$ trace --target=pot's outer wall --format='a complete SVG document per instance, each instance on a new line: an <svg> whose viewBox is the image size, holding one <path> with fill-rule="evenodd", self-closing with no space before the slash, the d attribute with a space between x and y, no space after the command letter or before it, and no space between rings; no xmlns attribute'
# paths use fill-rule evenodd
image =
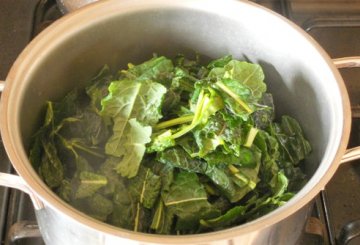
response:
<svg viewBox="0 0 360 245"><path fill-rule="evenodd" d="M131 240L125 237L121 238L117 236L110 235L95 231L79 224L50 208L46 208L36 212L37 218L45 243L49 245L62 245L66 244L87 245L92 244L115 245L124 244L129 245L146 244ZM208 244L215 245L242 245L248 244L261 245L298 244L299 238L304 231L304 225L310 213L311 209L310 205L306 205L297 212L280 222L272 226L266 227L249 233L245 235L230 237L228 239L212 241L212 242L190 242L185 244L191 245L195 245L199 244L204 245ZM170 238L169 241L162 244L180 244L178 243L173 243ZM156 245L156 242L146 243L147 244ZM207 234L202 234L203 238L207 236Z"/></svg>
<svg viewBox="0 0 360 245"><path fill-rule="evenodd" d="M270 11L245 1L213 1L189 0L179 1L157 0L115 0L113 1L101 1L69 14L53 24L33 40L14 64L6 80L7 84L2 96L1 111L1 130L6 150L16 170L34 192L45 204L46 208L38 212L41 228L49 244L54 244L55 229L72 242L86 234L101 243L119 236L145 243L195 244L211 243L237 237L243 241L269 242L275 239L278 228L281 224L275 225L311 201L333 175L346 147L350 128L350 108L347 94L341 77L329 58L320 47L301 30ZM239 59L245 59L263 66L270 93L274 95L277 114L287 113L299 120L313 147L313 153L306 163L306 171L311 178L305 187L291 200L284 206L261 218L236 228L202 235L175 237L139 234L112 227L93 220L70 207L49 190L31 167L27 155L31 135L41 123L39 119L46 100L57 100L75 86L83 86L104 64L108 64L115 70L131 62L135 64L150 58L153 53L170 56L180 53L194 56L195 51L211 59L230 54ZM305 220L303 213L298 213L291 222L296 226L287 226L295 236L299 235ZM90 244L84 237L84 243L77 242L76 244ZM70 218L71 222L59 222Z"/></svg>

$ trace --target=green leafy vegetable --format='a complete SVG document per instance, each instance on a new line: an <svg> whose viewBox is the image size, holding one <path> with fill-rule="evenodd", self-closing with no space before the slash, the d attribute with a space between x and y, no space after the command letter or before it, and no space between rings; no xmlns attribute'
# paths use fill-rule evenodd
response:
<svg viewBox="0 0 360 245"><path fill-rule="evenodd" d="M134 179L130 180L129 189L134 200L138 201L141 204L146 208L151 209L154 205L160 192L161 185L161 181L160 176L155 175L150 169L146 168L141 168L138 175Z"/></svg>
<svg viewBox="0 0 360 245"><path fill-rule="evenodd" d="M159 234L167 234L171 233L174 214L169 208L165 207L162 200L159 200L159 202L156 208L150 228Z"/></svg>
<svg viewBox="0 0 360 245"><path fill-rule="evenodd" d="M111 223L116 226L125 228L126 229L133 230L134 228L134 219L135 221L137 203L133 201L131 196L127 189L126 185L122 182L119 182L118 186L117 184L113 196L113 201L114 207L113 211L111 215Z"/></svg>
<svg viewBox="0 0 360 245"><path fill-rule="evenodd" d="M102 221L106 221L109 214L113 213L113 202L102 195L100 194L95 194L89 199L88 200L88 210L85 210L88 212L95 218Z"/></svg>
<svg viewBox="0 0 360 245"><path fill-rule="evenodd" d="M143 82L138 82L130 80L120 80L122 81L112 82L109 87L109 95L103 99L101 103L103 107L102 112L103 116L111 118L114 123L113 130L113 134L106 143L105 151L108 155L112 155L118 157L123 157L117 169L123 176L132 177L136 175L138 167L145 152L145 144L150 142L151 131L151 127L142 125L152 125L156 123L161 116L160 111L160 104L162 100L162 96L166 91L165 87L158 83L147 80ZM134 165L129 172L128 168L130 162Z"/></svg>
<svg viewBox="0 0 360 245"><path fill-rule="evenodd" d="M201 225L202 225L209 228L209 227L213 228L220 227L228 227L235 223L240 219L242 218L246 211L246 207L244 206L236 206L233 208L228 210L225 214L212 219L204 220L205 219L200 220Z"/></svg>
<svg viewBox="0 0 360 245"><path fill-rule="evenodd" d="M158 156L158 160L166 165L179 168L185 170L192 172L199 173L204 173L206 170L207 166L206 162L202 161L201 159L195 158L191 158L186 152L186 151L179 147L172 147L174 148L167 149L164 151L159 153Z"/></svg>
<svg viewBox="0 0 360 245"><path fill-rule="evenodd" d="M118 152L122 158L120 162L116 168L117 172L122 175L130 178L136 176L137 172L146 149L145 144L150 142L151 130L151 126L142 126L137 120L133 118L128 121L128 127L126 131L127 133L123 135L121 141L120 140L121 147Z"/></svg>
<svg viewBox="0 0 360 245"><path fill-rule="evenodd" d="M82 198L91 196L99 189L107 184L107 178L104 176L100 175L90 172L85 172L85 171L80 173L79 178L79 185L75 193L75 198Z"/></svg>
<svg viewBox="0 0 360 245"><path fill-rule="evenodd" d="M64 168L59 158L57 153L57 149L54 146L54 144L46 142L42 142L42 146L44 150L44 153L41 160L41 164L39 168L39 173L42 177L48 186L52 188L60 186L62 181L64 177Z"/></svg>
<svg viewBox="0 0 360 245"><path fill-rule="evenodd" d="M308 181L302 170L304 161L312 150L297 120L285 114L277 122L272 95L266 92L265 74L259 65L236 60L230 54L202 65L199 54L193 60L178 54L173 60L162 56L155 56L149 60L137 65L129 63L127 68L113 74L108 66L104 66L87 84L84 89L74 89L57 102L46 102L42 125L34 135L32 146L29 150L29 159L46 184L66 202L90 216L107 223L137 232L180 235L214 231L242 224L268 213L287 202Z"/></svg>
<svg viewBox="0 0 360 245"><path fill-rule="evenodd" d="M212 217L218 215L220 212L207 201L207 194L203 186L199 183L198 176L194 173L181 171L176 177L170 188L169 192L163 198L165 206L171 210L178 218L176 226L176 229L182 231L187 231L195 229L198 226L199 218Z"/></svg>

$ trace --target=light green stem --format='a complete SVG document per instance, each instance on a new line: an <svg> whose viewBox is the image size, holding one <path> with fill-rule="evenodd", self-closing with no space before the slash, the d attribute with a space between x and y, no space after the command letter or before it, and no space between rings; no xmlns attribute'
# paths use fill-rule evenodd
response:
<svg viewBox="0 0 360 245"><path fill-rule="evenodd" d="M204 108L204 104L207 104L209 97L209 95L208 94L204 94L204 90L202 90L199 96L197 104L195 113L192 121L191 124L185 127L173 135L172 138L175 139L180 137L187 133L197 126L201 120L201 116L203 112Z"/></svg>
<svg viewBox="0 0 360 245"><path fill-rule="evenodd" d="M241 106L249 113L252 113L252 109L236 94L228 88L225 84L220 81L216 82L217 83L215 84L231 97Z"/></svg>
<svg viewBox="0 0 360 245"><path fill-rule="evenodd" d="M252 127L249 132L245 143L244 146L249 147L251 147L256 136L259 130L256 128Z"/></svg>
<svg viewBox="0 0 360 245"><path fill-rule="evenodd" d="M192 121L194 117L194 115L186 115L188 116L184 116L177 118L176 118L166 121L159 123L153 127L157 130L163 129L177 125L187 123Z"/></svg>

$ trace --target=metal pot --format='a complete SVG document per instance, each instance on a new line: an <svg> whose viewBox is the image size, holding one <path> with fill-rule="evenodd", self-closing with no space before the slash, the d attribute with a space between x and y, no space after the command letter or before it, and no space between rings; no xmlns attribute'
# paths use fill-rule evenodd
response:
<svg viewBox="0 0 360 245"><path fill-rule="evenodd" d="M18 188L28 193L32 198L41 232L46 243L55 245L74 244L294 244L302 232L311 201L324 187L336 170L340 162L358 158L359 152L352 149L344 156L349 136L351 118L349 100L342 78L333 62L317 43L299 28L282 17L266 9L246 1L188 0L179 1L159 0L98 1L66 16L46 29L29 44L15 62L6 79L1 101L1 128L2 138L8 155L19 176L1 173L0 181L2 185ZM195 51L212 58L228 54L260 64L264 70L269 90L274 96L278 114L287 113L298 119L313 147L313 152L306 163L306 171L310 179L300 192L286 204L267 215L240 226L206 234L179 236L168 236L137 233L108 225L87 216L65 203L48 188L33 169L28 159L28 152L30 137L40 124L39 115L45 101L58 99L75 86L83 86L105 62L113 68L123 67L129 62L138 63L151 57L153 53L172 56L178 53L193 55ZM359 59L354 59L348 64L360 65ZM337 64L345 64L340 59Z"/></svg>

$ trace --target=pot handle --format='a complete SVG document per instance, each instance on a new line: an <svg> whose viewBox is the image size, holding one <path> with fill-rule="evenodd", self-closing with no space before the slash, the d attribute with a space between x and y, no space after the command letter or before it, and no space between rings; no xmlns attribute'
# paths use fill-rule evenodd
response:
<svg viewBox="0 0 360 245"><path fill-rule="evenodd" d="M346 57L334 59L333 60L334 65L338 68L349 68L360 67L360 56L354 56L352 57ZM360 146L352 148L348 149L347 149L344 155L341 160L341 163L344 163L352 161L358 159L360 159Z"/></svg>
<svg viewBox="0 0 360 245"><path fill-rule="evenodd" d="M347 149L340 162L341 164L344 163L359 159L360 159L360 146L356 147L348 149Z"/></svg>
<svg viewBox="0 0 360 245"><path fill-rule="evenodd" d="M35 209L38 210L42 209L45 205L34 195L25 182L20 176L12 174L4 173L0 172L0 186L8 187L17 189L26 193L30 196L31 199ZM4 89L5 85L5 81L0 81L0 93L2 93Z"/></svg>
<svg viewBox="0 0 360 245"><path fill-rule="evenodd" d="M3 186L17 189L26 193L29 195L36 210L40 210L40 209L44 208L44 205L42 201L41 201L34 195L25 182L20 176L12 174L4 173L0 173L0 186Z"/></svg>

